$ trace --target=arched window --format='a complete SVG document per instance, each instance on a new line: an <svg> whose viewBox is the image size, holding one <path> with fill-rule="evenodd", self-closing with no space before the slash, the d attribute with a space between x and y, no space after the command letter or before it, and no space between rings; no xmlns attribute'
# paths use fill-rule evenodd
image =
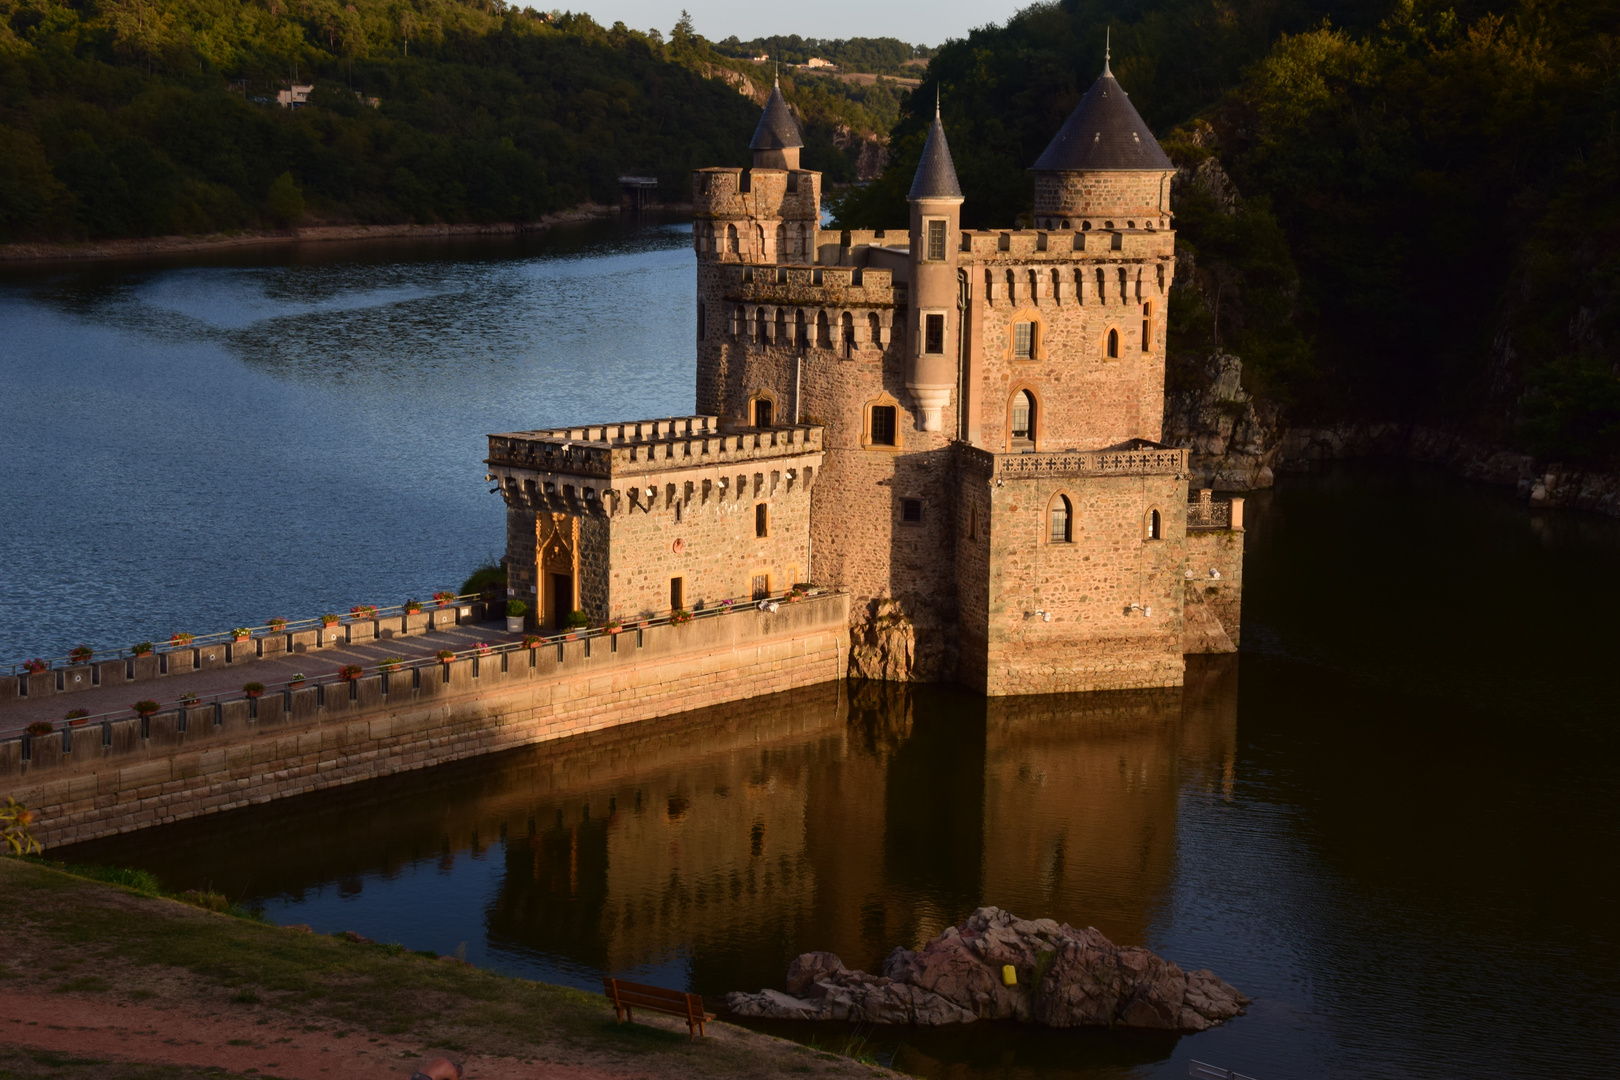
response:
<svg viewBox="0 0 1620 1080"><path fill-rule="evenodd" d="M755 399L752 404L753 408L753 427L771 427L774 416L774 404L772 400L763 396Z"/></svg>
<svg viewBox="0 0 1620 1080"><path fill-rule="evenodd" d="M1161 514L1156 508L1150 511L1147 523L1147 538L1151 540L1162 540L1162 523Z"/></svg>
<svg viewBox="0 0 1620 1080"><path fill-rule="evenodd" d="M1119 335L1117 329L1110 329L1108 333L1107 342L1107 357L1111 359L1115 359L1119 358Z"/></svg>
<svg viewBox="0 0 1620 1080"><path fill-rule="evenodd" d="M830 328L828 316L825 310L817 313L816 322L816 347L830 349L832 346Z"/></svg>
<svg viewBox="0 0 1620 1080"><path fill-rule="evenodd" d="M1032 393L1028 390L1020 390L1013 398L1011 405L1010 429L1012 451L1034 450L1037 427L1036 403Z"/></svg>
<svg viewBox="0 0 1620 1080"><path fill-rule="evenodd" d="M757 308L755 318L755 333L756 343L763 346L769 344L768 325L766 314L763 308Z"/></svg>
<svg viewBox="0 0 1620 1080"><path fill-rule="evenodd" d="M776 258L779 262L784 256L787 251L787 231L785 225L779 224L776 228L775 233L776 253Z"/></svg>
<svg viewBox="0 0 1620 1080"><path fill-rule="evenodd" d="M873 349L880 349L882 345L881 336L881 323L879 317L876 313L869 313L867 317L868 325L868 337L869 347Z"/></svg>
<svg viewBox="0 0 1620 1080"><path fill-rule="evenodd" d="M794 319L795 332L794 337L794 345L799 348L808 348L808 329L804 311L796 308Z"/></svg>
<svg viewBox="0 0 1620 1080"><path fill-rule="evenodd" d="M739 253L739 236L735 224L728 224L726 227L726 251L733 254Z"/></svg>
<svg viewBox="0 0 1620 1080"><path fill-rule="evenodd" d="M1063 231L1067 231L1071 229L1071 224L1068 219L1064 219L1061 223L1061 228Z"/></svg>
<svg viewBox="0 0 1620 1080"><path fill-rule="evenodd" d="M775 324L774 343L779 346L783 346L788 343L786 313L785 309L778 308L776 312Z"/></svg>
<svg viewBox="0 0 1620 1080"><path fill-rule="evenodd" d="M1141 351L1146 352L1151 350L1152 335L1151 330L1152 306L1151 302L1144 302L1141 329Z"/></svg>
<svg viewBox="0 0 1620 1080"><path fill-rule="evenodd" d="M765 235L763 226L756 225L754 229L754 254L756 258L763 259L765 251Z"/></svg>
<svg viewBox="0 0 1620 1080"><path fill-rule="evenodd" d="M855 348L854 323L852 313L845 311L840 318L840 324L841 338L844 356L848 357L854 354Z"/></svg>
<svg viewBox="0 0 1620 1080"><path fill-rule="evenodd" d="M1048 513L1049 520L1048 539L1050 543L1072 543L1072 506L1067 496L1059 495L1051 503Z"/></svg>

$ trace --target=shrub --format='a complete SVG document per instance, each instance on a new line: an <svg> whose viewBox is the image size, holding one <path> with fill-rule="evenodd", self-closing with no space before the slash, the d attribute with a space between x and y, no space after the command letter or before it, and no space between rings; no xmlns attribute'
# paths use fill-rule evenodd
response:
<svg viewBox="0 0 1620 1080"><path fill-rule="evenodd" d="M76 664L81 664L89 662L94 655L93 650L88 646L82 645L72 649L69 655L70 661Z"/></svg>
<svg viewBox="0 0 1620 1080"><path fill-rule="evenodd" d="M45 736L50 734L55 730L51 722L39 721L28 724L24 731L31 736Z"/></svg>
<svg viewBox="0 0 1620 1080"><path fill-rule="evenodd" d="M590 621L589 617L585 611L576 609L570 613L567 619L567 624L570 629L582 629L590 626Z"/></svg>
<svg viewBox="0 0 1620 1080"><path fill-rule="evenodd" d="M516 599L507 601L505 614L509 617L522 617L526 615L528 611L528 605L523 601Z"/></svg>
<svg viewBox="0 0 1620 1080"><path fill-rule="evenodd" d="M244 684L243 691L249 698L255 698L262 695L266 689L263 683L255 681L251 681Z"/></svg>
<svg viewBox="0 0 1620 1080"><path fill-rule="evenodd" d="M341 679L347 682L351 682L360 678L363 672L360 665L350 664L344 666L339 670L338 674Z"/></svg>
<svg viewBox="0 0 1620 1080"><path fill-rule="evenodd" d="M461 587L462 594L472 594L497 595L504 590L507 583L507 572L493 556L482 565L476 568Z"/></svg>
<svg viewBox="0 0 1620 1080"><path fill-rule="evenodd" d="M161 707L157 701L149 699L143 699L128 706L140 716L145 717L156 713L160 711Z"/></svg>
<svg viewBox="0 0 1620 1080"><path fill-rule="evenodd" d="M41 851L41 845L32 835L30 829L34 816L32 812L13 798L8 797L4 806L0 808L0 840L4 840L5 848L15 855L35 854Z"/></svg>
<svg viewBox="0 0 1620 1080"><path fill-rule="evenodd" d="M42 673L48 670L50 665L47 661L41 658L34 658L23 663L23 668L30 673Z"/></svg>
<svg viewBox="0 0 1620 1080"><path fill-rule="evenodd" d="M148 641L142 641L131 646L131 652L136 656L143 656L151 654L154 648L153 642Z"/></svg>
<svg viewBox="0 0 1620 1080"><path fill-rule="evenodd" d="M170 643L173 646L183 646L190 645L194 640L194 635L186 632L177 632L171 636Z"/></svg>

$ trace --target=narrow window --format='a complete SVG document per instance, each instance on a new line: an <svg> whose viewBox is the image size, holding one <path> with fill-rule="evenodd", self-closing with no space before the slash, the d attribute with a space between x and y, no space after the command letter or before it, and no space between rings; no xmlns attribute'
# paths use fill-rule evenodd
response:
<svg viewBox="0 0 1620 1080"><path fill-rule="evenodd" d="M1031 359L1034 354L1035 322L1020 322L1015 324L1014 345L1014 358L1026 360Z"/></svg>
<svg viewBox="0 0 1620 1080"><path fill-rule="evenodd" d="M1150 512L1148 524L1148 531L1149 539L1158 540L1162 538L1161 533L1161 516L1159 511L1155 509Z"/></svg>
<svg viewBox="0 0 1620 1080"><path fill-rule="evenodd" d="M931 261L943 261L946 256L946 222L942 220L929 220L927 224L927 251L926 258Z"/></svg>
<svg viewBox="0 0 1620 1080"><path fill-rule="evenodd" d="M1113 232L1111 239L1111 250L1122 250L1123 246L1123 232ZM1111 229L1113 223L1108 223Z"/></svg>
<svg viewBox="0 0 1620 1080"><path fill-rule="evenodd" d="M881 338L881 323L877 314L872 313L867 316L868 325L869 347L873 349L880 349L882 345Z"/></svg>
<svg viewBox="0 0 1620 1080"><path fill-rule="evenodd" d="M785 309L778 308L776 312L775 324L774 343L779 346L787 345L787 326Z"/></svg>
<svg viewBox="0 0 1620 1080"><path fill-rule="evenodd" d="M817 348L832 348L829 321L826 311L818 312L816 323Z"/></svg>
<svg viewBox="0 0 1620 1080"><path fill-rule="evenodd" d="M1141 351L1146 352L1151 351L1151 328L1152 306L1150 301L1143 304L1143 314L1141 326Z"/></svg>
<svg viewBox="0 0 1620 1080"><path fill-rule="evenodd" d="M1072 538L1072 507L1067 497L1060 495L1052 504L1049 514L1049 542L1054 543L1069 543Z"/></svg>
<svg viewBox="0 0 1620 1080"><path fill-rule="evenodd" d="M896 445L896 407L891 405L878 405L871 408L871 440L872 445L892 446Z"/></svg>
<svg viewBox="0 0 1620 1080"><path fill-rule="evenodd" d="M794 228L794 253L802 255L809 254L808 231L808 226L801 223Z"/></svg>
<svg viewBox="0 0 1620 1080"><path fill-rule="evenodd" d="M1036 405L1032 394L1027 390L1022 390L1014 397L1012 405L1011 427L1012 449L1017 450L1033 449L1036 426Z"/></svg>
<svg viewBox="0 0 1620 1080"><path fill-rule="evenodd" d="M739 238L737 228L732 224L726 225L726 251L736 255L739 251Z"/></svg>
<svg viewBox="0 0 1620 1080"><path fill-rule="evenodd" d="M754 229L754 253L757 258L763 258L765 251L765 234L763 226L756 225Z"/></svg>
<svg viewBox="0 0 1620 1080"><path fill-rule="evenodd" d="M971 540L977 540L977 515L976 506L970 506L968 521L968 538Z"/></svg>
<svg viewBox="0 0 1620 1080"><path fill-rule="evenodd" d="M756 340L759 345L769 345L769 339L767 318L763 308L758 308L756 312Z"/></svg>
<svg viewBox="0 0 1620 1080"><path fill-rule="evenodd" d="M1107 343L1107 356L1111 359L1117 359L1119 356L1119 335L1117 329L1110 329L1108 334Z"/></svg>
<svg viewBox="0 0 1620 1080"><path fill-rule="evenodd" d="M785 226L780 224L776 227L775 234L776 256L779 261L787 249L787 235Z"/></svg>
<svg viewBox="0 0 1620 1080"><path fill-rule="evenodd" d="M795 347L804 348L808 347L808 330L804 312L800 309L795 311Z"/></svg>
<svg viewBox="0 0 1620 1080"><path fill-rule="evenodd" d="M764 503L757 503L755 510L755 522L756 538L766 538L768 534L768 506Z"/></svg>
<svg viewBox="0 0 1620 1080"><path fill-rule="evenodd" d="M771 594L769 574L760 574L752 576L751 593L753 600L760 600L768 598Z"/></svg>
<svg viewBox="0 0 1620 1080"><path fill-rule="evenodd" d="M763 428L771 426L773 421L773 402L769 399L762 398L754 400L754 426Z"/></svg>
<svg viewBox="0 0 1620 1080"><path fill-rule="evenodd" d="M843 345L843 352L846 357L851 356L855 350L854 322L851 312L844 312L841 316L840 322L841 326L841 337Z"/></svg>
<svg viewBox="0 0 1620 1080"><path fill-rule="evenodd" d="M670 580L670 610L678 610L684 608L684 579L680 577L675 577Z"/></svg>
<svg viewBox="0 0 1620 1080"><path fill-rule="evenodd" d="M700 302L697 306L697 317L696 321L697 333L697 339L701 341L706 339L706 316L705 305Z"/></svg>
<svg viewBox="0 0 1620 1080"><path fill-rule="evenodd" d="M922 523L923 507L921 499L901 499L901 514L902 522L912 524L918 524Z"/></svg>
<svg viewBox="0 0 1620 1080"><path fill-rule="evenodd" d="M929 313L925 315L925 345L924 352L930 354L942 354L944 350L945 318L944 314Z"/></svg>

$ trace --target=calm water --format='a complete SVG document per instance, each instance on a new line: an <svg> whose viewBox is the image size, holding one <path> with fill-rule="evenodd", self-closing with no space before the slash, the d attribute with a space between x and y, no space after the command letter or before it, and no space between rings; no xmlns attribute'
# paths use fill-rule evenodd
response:
<svg viewBox="0 0 1620 1080"><path fill-rule="evenodd" d="M935 933L983 902L1066 920L1216 971L1258 999L1250 1014L1219 1030L1181 1039L977 1026L952 1032L860 1031L882 1058L913 1074L942 1077L1184 1077L1192 1057L1260 1077L1610 1077L1620 1056L1620 722L1610 689L1617 639L1606 601L1620 588L1620 522L1528 513L1497 492L1402 468L1347 468L1286 481L1251 504L1243 655L1193 666L1185 690L987 702L952 690L833 686L618 730L58 852L152 868L171 888L212 887L264 908L269 917L465 956L494 969L593 988L604 970L711 993L778 984L796 952L824 947L863 967ZM65 447L118 473L79 477L71 468L11 492L34 509L6 522L4 631L23 644L64 611L109 618L107 593L192 614L220 588L218 626L325 587L328 605L452 578L499 541L499 506L476 485L480 434L503 427L688 409L690 255L656 231L523 249L510 245L262 267L106 272L12 286L0 312L27 330L31 361L8 332L0 350L29 374L1 436L42 469ZM224 450L182 465L191 439L136 422L159 413L215 433ZM235 492L225 508L186 485L205 465ZM290 304L264 325L203 314L207 296L237 313ZM189 538L169 545L128 536L129 507L160 532ZM325 307L287 295L357 296L367 280L373 301ZM618 348L585 322L623 313ZM624 308L591 299L603 283L641 298ZM84 497L68 509L46 496L63 485ZM830 1030L772 1028L826 1041ZM71 437L52 416L79 416Z"/></svg>

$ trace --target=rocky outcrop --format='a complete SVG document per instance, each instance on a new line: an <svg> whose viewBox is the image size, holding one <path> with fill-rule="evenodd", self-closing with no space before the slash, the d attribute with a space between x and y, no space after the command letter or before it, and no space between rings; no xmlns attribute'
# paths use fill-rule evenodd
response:
<svg viewBox="0 0 1620 1080"><path fill-rule="evenodd" d="M1277 407L1254 398L1241 385L1242 361L1236 356L1220 352L1206 360L1196 390L1165 395L1164 442L1190 448L1191 486L1241 491L1270 487L1274 481L1275 464L1282 445L1283 428Z"/></svg>
<svg viewBox="0 0 1620 1080"><path fill-rule="evenodd" d="M1049 919L1022 920L996 907L985 907L916 950L897 949L884 962L881 976L847 969L835 954L819 952L803 954L790 965L786 990L728 994L728 1009L741 1016L899 1024L940 1025L986 1020L1020 1020L1054 1027L1111 1026L1186 1032L1201 1031L1241 1014L1251 1000L1207 970L1189 972L1141 947L1117 947L1093 927L1079 930ZM1012 986L1002 976L1006 965L1016 972Z"/></svg>
<svg viewBox="0 0 1620 1080"><path fill-rule="evenodd" d="M922 677L918 670L916 629L899 601L891 598L878 598L870 603L864 620L852 626L848 673L851 678L898 682L920 681Z"/></svg>

